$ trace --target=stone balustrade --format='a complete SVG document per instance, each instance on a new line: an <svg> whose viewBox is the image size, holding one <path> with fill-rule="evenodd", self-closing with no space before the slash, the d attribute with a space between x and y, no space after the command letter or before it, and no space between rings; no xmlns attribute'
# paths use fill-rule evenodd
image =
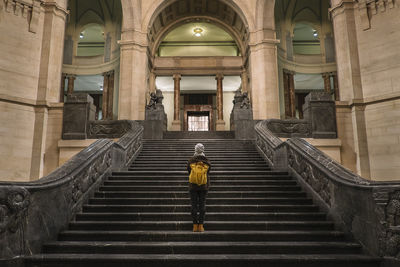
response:
<svg viewBox="0 0 400 267"><path fill-rule="evenodd" d="M126 133L117 142L107 139L100 139L79 153L59 168L47 176L33 182L18 183L14 182L0 182L0 264L12 264L9 266L19 266L18 258L40 252L43 243L49 240L54 240L60 231L65 228L76 213L81 209L82 205L102 183L105 178L113 171L125 168L136 158L142 147L143 128L139 123L131 121L124 121Z"/></svg>
<svg viewBox="0 0 400 267"><path fill-rule="evenodd" d="M335 222L340 228L360 242L369 253L383 258L386 266L398 266L400 259L400 182L376 182L367 180L349 171L304 140L297 138L292 138L284 142L269 129L271 121L261 121L255 126L256 136L256 144L259 151L274 169L281 170L288 170L290 174L296 177L302 186Z"/></svg>

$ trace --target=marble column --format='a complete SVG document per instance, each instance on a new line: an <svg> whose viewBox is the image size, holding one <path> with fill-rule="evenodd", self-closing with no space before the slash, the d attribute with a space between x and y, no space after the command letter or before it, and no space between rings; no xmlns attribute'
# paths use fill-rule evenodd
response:
<svg viewBox="0 0 400 267"><path fill-rule="evenodd" d="M241 79L242 89L242 93L244 92L248 92L248 77L247 70L243 70L241 74Z"/></svg>
<svg viewBox="0 0 400 267"><path fill-rule="evenodd" d="M294 76L294 72L289 72L288 77L289 86L290 102L290 115L293 119L294 118L296 117L296 113L295 96L295 91Z"/></svg>
<svg viewBox="0 0 400 267"><path fill-rule="evenodd" d="M285 116L288 118L293 118L296 116L295 101L295 93L294 76L294 72L288 71L289 70L284 70L284 87L285 107Z"/></svg>
<svg viewBox="0 0 400 267"><path fill-rule="evenodd" d="M331 74L333 78L334 91L335 97L335 101L340 101L340 96L338 80L337 72L335 72L331 73Z"/></svg>
<svg viewBox="0 0 400 267"><path fill-rule="evenodd" d="M152 71L151 70L149 77L149 89L150 93L153 92L157 91L156 90L156 74Z"/></svg>
<svg viewBox="0 0 400 267"><path fill-rule="evenodd" d="M110 71L108 77L108 94L107 101L108 99L107 110L106 118L110 120L114 119L113 118L113 110L114 92L114 87L115 73L114 71Z"/></svg>
<svg viewBox="0 0 400 267"><path fill-rule="evenodd" d="M65 86L66 74L64 73L62 73L61 79L60 94L59 102L62 103L64 102L64 98Z"/></svg>
<svg viewBox="0 0 400 267"><path fill-rule="evenodd" d="M173 75L174 85L174 119L172 123L172 131L181 131L180 111L180 85L181 75L179 74L175 74Z"/></svg>
<svg viewBox="0 0 400 267"><path fill-rule="evenodd" d="M74 90L74 82L76 78L76 76L74 75L69 74L68 76L67 74L68 84L67 93L68 95L73 94Z"/></svg>
<svg viewBox="0 0 400 267"><path fill-rule="evenodd" d="M322 75L324 82L324 89L326 93L331 94L331 79L330 81L331 74L329 73L323 73Z"/></svg>
<svg viewBox="0 0 400 267"><path fill-rule="evenodd" d="M215 80L216 78L217 84L217 115L216 130L219 131L224 131L225 129L225 122L223 116L223 81L224 77L223 74L217 74Z"/></svg>
<svg viewBox="0 0 400 267"><path fill-rule="evenodd" d="M103 73L103 78L104 76L103 83L103 87L102 104L102 120L106 120L107 119L108 107L108 98L109 78L109 74L107 73Z"/></svg>

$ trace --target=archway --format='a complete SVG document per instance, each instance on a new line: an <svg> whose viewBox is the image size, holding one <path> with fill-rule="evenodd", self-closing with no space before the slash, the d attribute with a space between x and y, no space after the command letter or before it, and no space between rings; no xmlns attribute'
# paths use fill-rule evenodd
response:
<svg viewBox="0 0 400 267"><path fill-rule="evenodd" d="M228 77L224 80L229 81L232 75L239 78L247 69L249 50L248 44L249 40L249 28L240 11L234 8L234 4L230 5L225 1L219 0L196 0L194 1L171 1L167 4L162 4L163 8L153 15L148 33L148 38L150 70L150 92L156 89L156 76L169 76L172 84L174 79L175 88L173 100L174 112L174 122L172 126L173 130L189 129L186 121L188 108L195 108L188 103L195 97L189 93L181 94L181 79L185 85L185 79L194 80L197 76L199 80L206 79L214 80L214 93L208 90L208 95L197 94L198 99L204 97L210 99L204 106L196 108L203 110L207 106L217 106L216 110L210 109L210 113L215 113L215 120L210 115L210 121L215 121L215 125L211 125L209 129L224 130L229 130L229 116L223 115L227 113L224 109L223 101L227 93L223 91L223 85L224 75ZM180 48L173 52L171 47L164 47L167 43L171 45L171 40L179 42ZM171 37L177 30L182 36L189 35L187 39L177 40ZM219 32L214 34L214 38L206 39L208 31ZM216 45L225 46L225 51L218 49ZM189 46L197 43L197 50ZM232 98L224 102L233 102L233 91ZM217 34L226 38L216 38ZM203 40L203 44L195 39ZM184 50L181 45L186 45ZM247 87L242 84L242 89ZM206 52L204 46L208 46ZM242 83L247 83L247 79Z"/></svg>

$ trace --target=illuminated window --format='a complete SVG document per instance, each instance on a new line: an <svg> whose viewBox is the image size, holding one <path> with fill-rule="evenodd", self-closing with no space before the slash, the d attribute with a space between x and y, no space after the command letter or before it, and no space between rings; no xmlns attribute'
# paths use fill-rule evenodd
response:
<svg viewBox="0 0 400 267"><path fill-rule="evenodd" d="M189 115L188 118L188 131L208 131L209 129L209 116L199 115Z"/></svg>

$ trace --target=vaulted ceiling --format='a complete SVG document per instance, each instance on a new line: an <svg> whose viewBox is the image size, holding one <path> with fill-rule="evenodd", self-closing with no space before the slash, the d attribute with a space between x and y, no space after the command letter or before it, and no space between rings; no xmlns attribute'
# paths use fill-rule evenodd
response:
<svg viewBox="0 0 400 267"><path fill-rule="evenodd" d="M70 22L74 23L77 25L83 25L91 23L105 24L107 20L118 21L122 19L122 13L121 0L68 0L68 7L71 15Z"/></svg>

